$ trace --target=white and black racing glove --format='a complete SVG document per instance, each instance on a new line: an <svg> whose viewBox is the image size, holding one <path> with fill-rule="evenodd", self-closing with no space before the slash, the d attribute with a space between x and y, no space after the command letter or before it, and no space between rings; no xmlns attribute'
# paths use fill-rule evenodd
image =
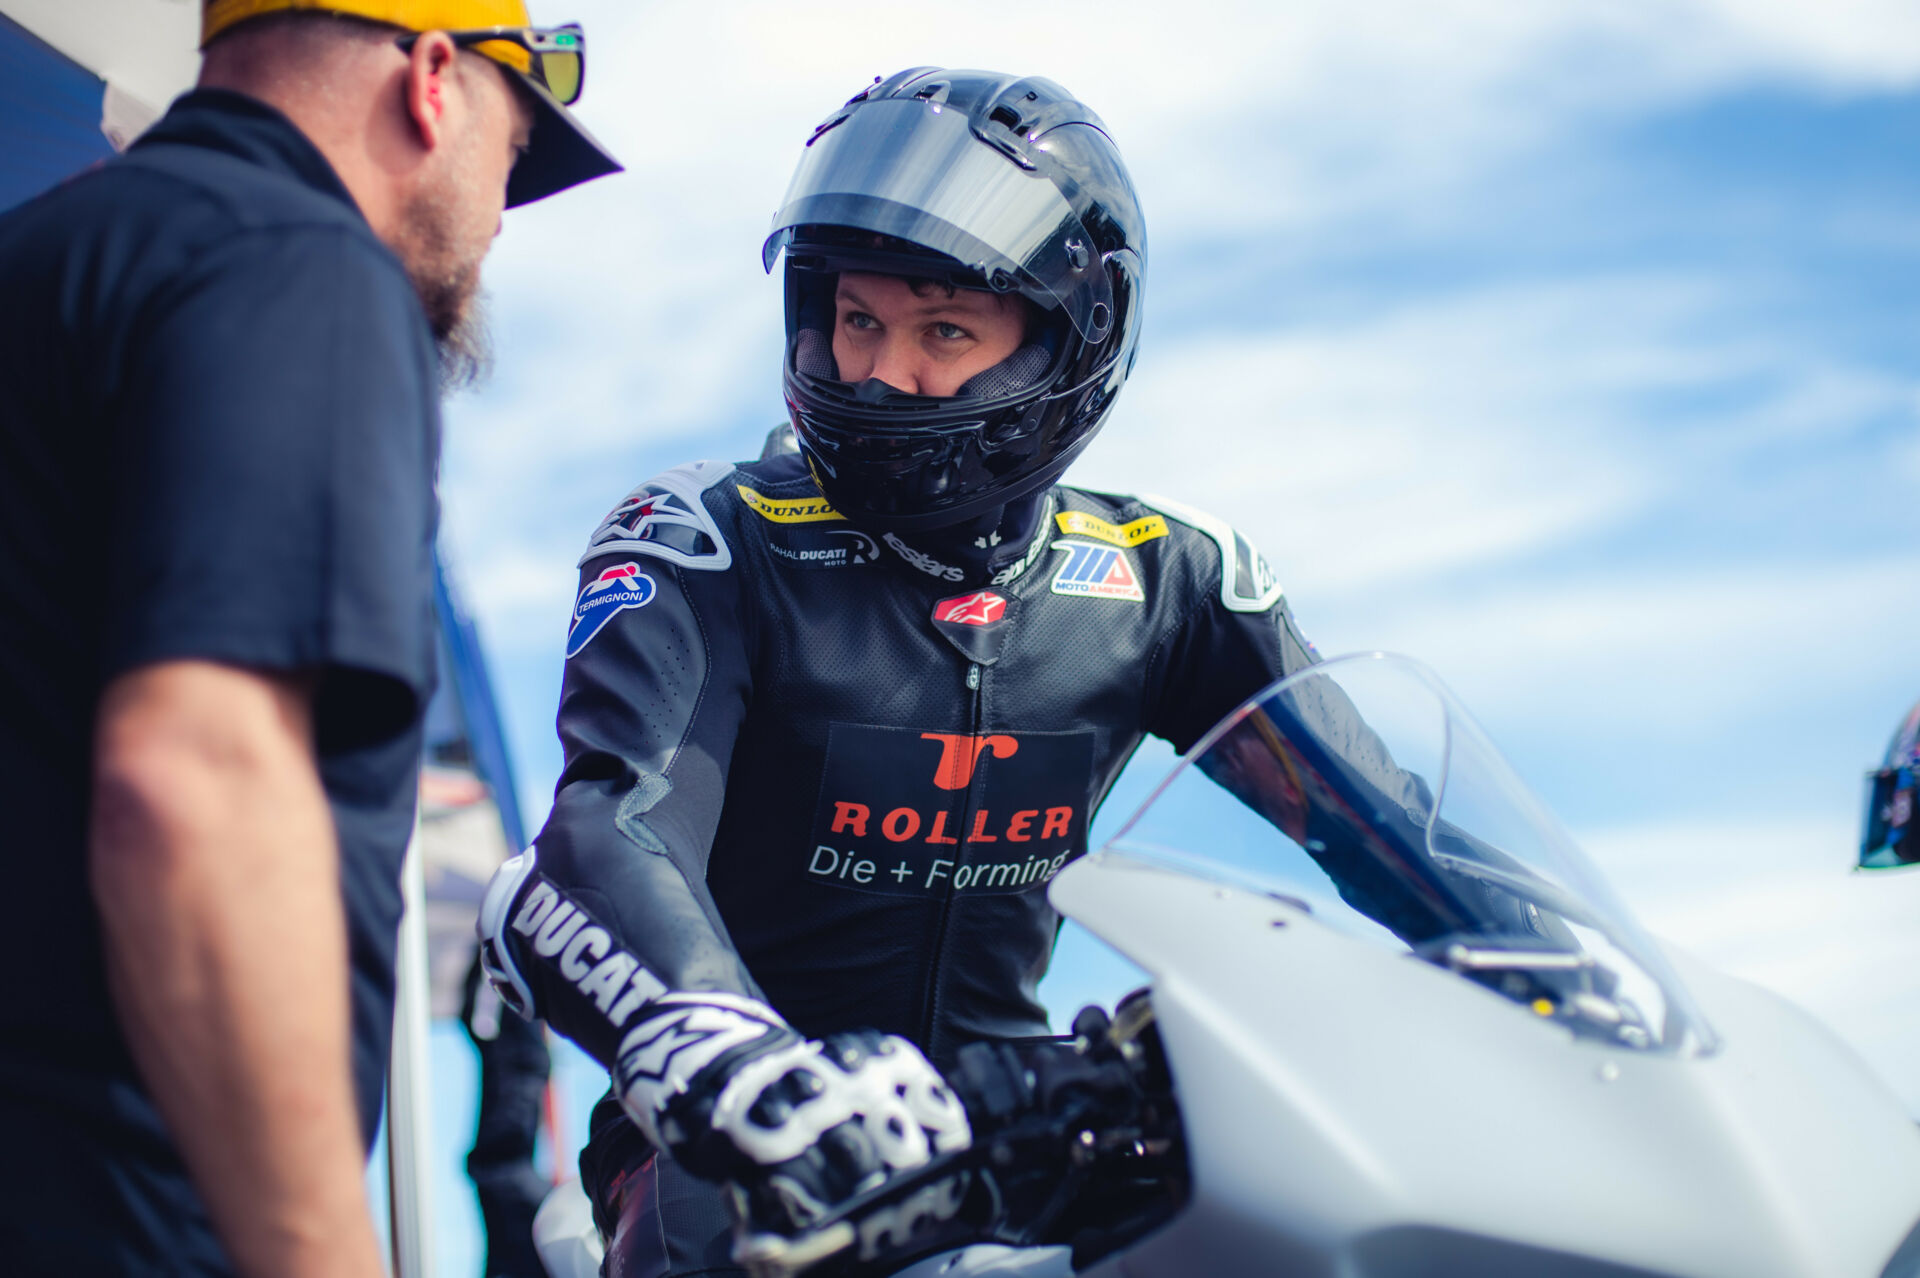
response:
<svg viewBox="0 0 1920 1278"><path fill-rule="evenodd" d="M615 1086L627 1115L684 1167L705 1179L734 1182L749 1194L756 1218L778 1220L799 1231L848 1199L940 1154L968 1149L972 1137L965 1109L941 1076L908 1040L874 1031L843 1032L815 1042L804 1039L767 1006L748 997L721 993L669 993L650 1002L622 1040L614 1068Z"/></svg>

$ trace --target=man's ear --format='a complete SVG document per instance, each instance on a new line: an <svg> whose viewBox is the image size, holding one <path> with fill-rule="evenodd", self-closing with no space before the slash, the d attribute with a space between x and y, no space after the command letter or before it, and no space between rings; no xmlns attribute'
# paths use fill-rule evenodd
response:
<svg viewBox="0 0 1920 1278"><path fill-rule="evenodd" d="M440 143L451 94L455 92L457 48L444 32L435 31L422 34L412 47L404 83L405 103L421 143L429 151Z"/></svg>

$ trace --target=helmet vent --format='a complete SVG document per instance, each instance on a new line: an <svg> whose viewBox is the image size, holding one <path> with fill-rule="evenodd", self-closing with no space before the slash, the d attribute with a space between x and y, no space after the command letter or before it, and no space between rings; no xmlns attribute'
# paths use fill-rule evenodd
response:
<svg viewBox="0 0 1920 1278"><path fill-rule="evenodd" d="M1018 133L1020 126L1020 116L1012 107L1001 105L995 107L989 114L989 120L1000 124L1009 130Z"/></svg>

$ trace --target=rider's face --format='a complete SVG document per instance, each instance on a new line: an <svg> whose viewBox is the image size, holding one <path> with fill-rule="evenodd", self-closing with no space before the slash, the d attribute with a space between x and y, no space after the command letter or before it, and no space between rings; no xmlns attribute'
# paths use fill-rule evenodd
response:
<svg viewBox="0 0 1920 1278"><path fill-rule="evenodd" d="M831 346L842 380L854 382L876 379L904 393L931 396L952 396L969 378L1010 357L1022 343L1026 320L1025 307L1019 298L972 289L949 289L946 285L872 273L842 273L836 286L836 321Z"/></svg>

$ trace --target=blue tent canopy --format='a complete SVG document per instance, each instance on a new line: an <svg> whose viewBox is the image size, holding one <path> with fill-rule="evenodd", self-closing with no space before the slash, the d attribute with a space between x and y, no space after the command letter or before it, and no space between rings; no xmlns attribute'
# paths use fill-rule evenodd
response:
<svg viewBox="0 0 1920 1278"><path fill-rule="evenodd" d="M0 14L0 208L12 207L114 153L101 128L106 90L106 82L46 44L11 19Z"/></svg>

